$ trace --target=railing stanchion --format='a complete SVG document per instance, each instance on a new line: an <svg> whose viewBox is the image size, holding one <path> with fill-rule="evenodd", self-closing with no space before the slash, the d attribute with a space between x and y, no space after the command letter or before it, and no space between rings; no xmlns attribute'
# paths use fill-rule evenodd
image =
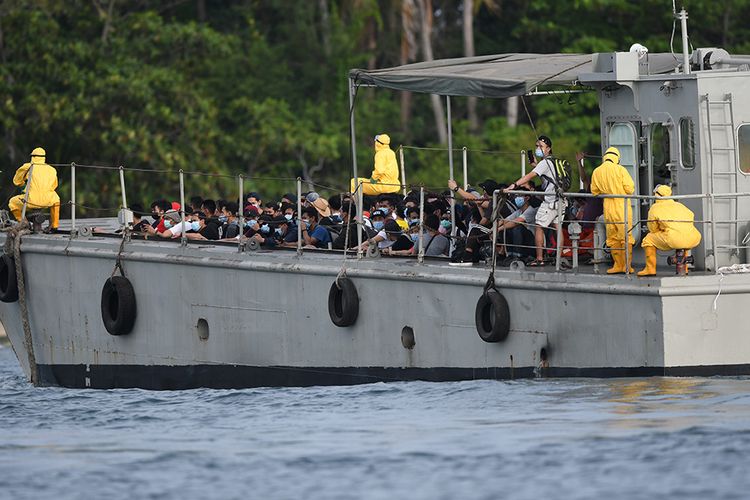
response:
<svg viewBox="0 0 750 500"><path fill-rule="evenodd" d="M420 203L419 207L420 219L419 231L418 246L418 262L421 264L424 260L424 187L420 185Z"/></svg>
<svg viewBox="0 0 750 500"><path fill-rule="evenodd" d="M456 225L456 206L455 193L451 191L450 203L451 215L451 239L449 249L449 257L452 257L455 247L457 230Z"/></svg>
<svg viewBox="0 0 750 500"><path fill-rule="evenodd" d="M74 232L76 228L76 168L75 170L76 165L75 162L71 162L71 196L70 200L71 206L71 232Z"/></svg>
<svg viewBox="0 0 750 500"><path fill-rule="evenodd" d="M244 202L243 198L244 188L244 178L242 174L238 174L238 199L239 221L239 225L238 252L242 252L242 237L244 233Z"/></svg>
<svg viewBox="0 0 750 500"><path fill-rule="evenodd" d="M711 241L714 264L714 273L718 275L718 271L719 265L718 260L716 239L715 222L715 198L713 192L708 194L710 205L711 234Z"/></svg>
<svg viewBox="0 0 750 500"><path fill-rule="evenodd" d="M626 197L623 198L624 204L624 245L625 267L625 274L628 275L630 274L630 268L631 260L629 238L629 224L628 217L629 199Z"/></svg>
<svg viewBox="0 0 750 500"><path fill-rule="evenodd" d="M464 190L468 190L468 150L465 145L462 149L463 176L463 186Z"/></svg>
<svg viewBox="0 0 750 500"><path fill-rule="evenodd" d="M122 205L122 209L127 209L128 205L127 204L126 190L125 186L124 171L124 166L120 165L119 168L119 176L121 191Z"/></svg>
<svg viewBox="0 0 750 500"><path fill-rule="evenodd" d="M525 176L526 174L526 161L527 157L526 152L525 150L521 150L521 177Z"/></svg>
<svg viewBox="0 0 750 500"><path fill-rule="evenodd" d="M184 172L182 168L179 171L180 203L181 229L181 244L183 247L186 246L187 242L185 219L185 205L184 182ZM124 195L124 183L123 185L123 197Z"/></svg>
<svg viewBox="0 0 750 500"><path fill-rule="evenodd" d="M407 194L407 184L406 180L405 171L404 157L403 144L399 148L400 169L401 171L401 182L403 186L403 195L406 196Z"/></svg>
<svg viewBox="0 0 750 500"><path fill-rule="evenodd" d="M302 254L302 220L301 216L302 204L301 200L302 192L302 182L300 177L297 177L296 185L297 189L297 254L300 255Z"/></svg>
<svg viewBox="0 0 750 500"><path fill-rule="evenodd" d="M557 215L556 238L556 271L560 271L561 267L562 247L562 229L564 213L563 209L565 197L561 195L556 201L557 207Z"/></svg>
<svg viewBox="0 0 750 500"><path fill-rule="evenodd" d="M492 263L492 270L493 275L496 267L498 227L498 222L499 218L498 215L497 194L497 190L494 190L492 194L492 208L491 217L492 239L492 251L491 255Z"/></svg>
<svg viewBox="0 0 750 500"><path fill-rule="evenodd" d="M363 193L363 185L362 181L358 181L357 202L357 215L358 219L357 224L359 225L357 233L357 237L358 245L357 255L358 259L361 259L363 255L362 248L362 235L365 230L364 222Z"/></svg>

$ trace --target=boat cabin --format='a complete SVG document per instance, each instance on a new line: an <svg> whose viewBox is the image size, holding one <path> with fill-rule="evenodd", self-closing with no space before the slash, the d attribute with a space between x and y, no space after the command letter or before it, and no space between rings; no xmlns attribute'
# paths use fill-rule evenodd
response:
<svg viewBox="0 0 750 500"><path fill-rule="evenodd" d="M621 162L630 172L636 184L636 194L651 195L656 184L671 184L675 195L703 194L707 197L681 200L695 213L696 226L703 235L702 244L693 252L697 267L712 270L722 266L748 262L747 241L750 225L742 220L750 219L750 197L740 195L750 192L750 59L732 57L720 48L695 49L690 59L690 71L677 71L680 62L673 58L675 71L663 73L664 54L658 54L660 71L652 71L649 55L636 52L593 54L592 72L579 74L579 83L595 88L599 96L602 150L614 145L621 151ZM633 200L634 218L645 222L651 200Z"/></svg>

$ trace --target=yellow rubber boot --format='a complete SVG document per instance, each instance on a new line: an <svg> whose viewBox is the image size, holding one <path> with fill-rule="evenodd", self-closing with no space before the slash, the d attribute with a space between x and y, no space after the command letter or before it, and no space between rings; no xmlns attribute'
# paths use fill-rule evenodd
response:
<svg viewBox="0 0 750 500"><path fill-rule="evenodd" d="M639 276L652 276L656 275L656 247L650 246L644 247L646 258L646 267L641 271L636 274Z"/></svg>
<svg viewBox="0 0 750 500"><path fill-rule="evenodd" d="M614 265L606 271L608 275L609 274L617 274L625 272L625 265L624 260L625 256L623 250L615 249L611 249L611 254L614 261Z"/></svg>
<svg viewBox="0 0 750 500"><path fill-rule="evenodd" d="M50 207L50 229L57 229L59 225L60 204Z"/></svg>

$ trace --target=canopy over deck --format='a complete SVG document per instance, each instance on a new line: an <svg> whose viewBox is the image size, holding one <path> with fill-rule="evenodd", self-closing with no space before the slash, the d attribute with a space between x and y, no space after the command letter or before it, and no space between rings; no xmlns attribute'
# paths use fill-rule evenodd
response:
<svg viewBox="0 0 750 500"><path fill-rule="evenodd" d="M594 72L592 54L534 54L511 53L439 60L411 64L390 68L372 70L352 69L348 75L355 85L367 84L390 89L451 96L471 96L487 98L504 98L523 95L542 85L573 85L581 74ZM648 54L649 74L670 73L679 63L672 54Z"/></svg>

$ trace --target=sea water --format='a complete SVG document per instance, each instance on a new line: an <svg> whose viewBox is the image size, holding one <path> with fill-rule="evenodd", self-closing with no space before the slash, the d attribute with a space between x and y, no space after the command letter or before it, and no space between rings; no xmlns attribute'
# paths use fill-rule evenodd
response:
<svg viewBox="0 0 750 500"><path fill-rule="evenodd" d="M22 375L11 348L0 348L0 497L12 499L162 498L313 499L455 499L544 498L555 499L750 498L750 379L735 378L551 379L446 383L379 383L360 386L159 392L139 390L79 390L32 387Z"/></svg>

